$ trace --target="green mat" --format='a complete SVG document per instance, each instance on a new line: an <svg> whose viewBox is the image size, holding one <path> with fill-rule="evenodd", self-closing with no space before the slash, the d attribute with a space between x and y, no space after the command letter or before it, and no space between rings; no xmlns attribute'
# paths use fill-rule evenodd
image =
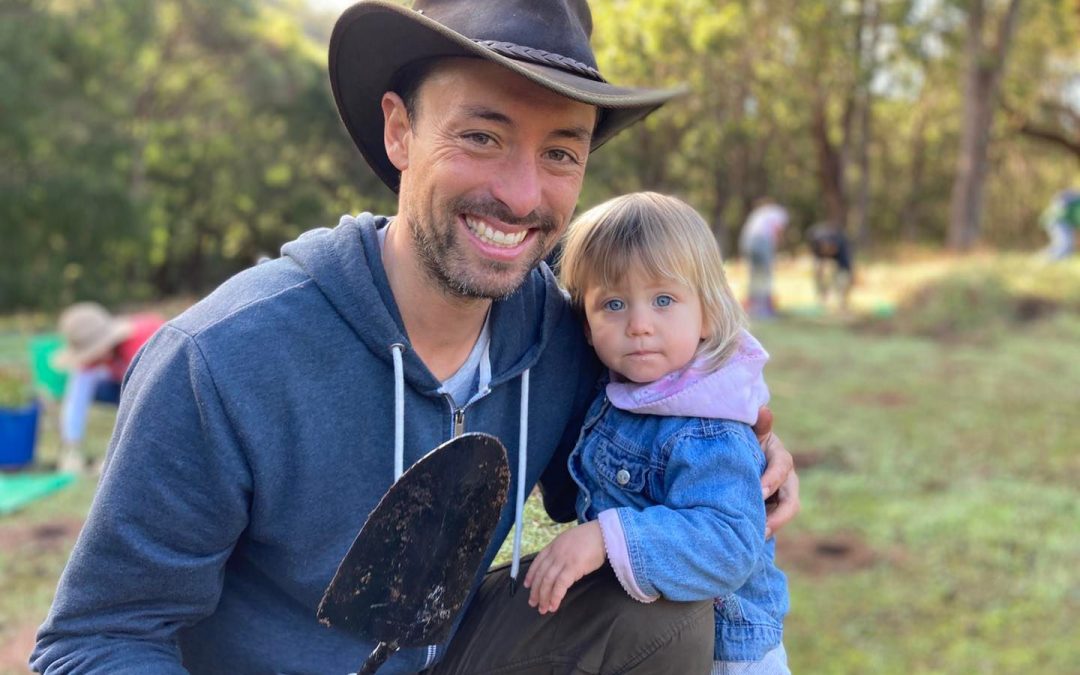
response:
<svg viewBox="0 0 1080 675"><path fill-rule="evenodd" d="M0 515L8 514L22 507L35 500L57 491L71 483L76 477L74 473L19 473L15 474L0 474Z"/></svg>

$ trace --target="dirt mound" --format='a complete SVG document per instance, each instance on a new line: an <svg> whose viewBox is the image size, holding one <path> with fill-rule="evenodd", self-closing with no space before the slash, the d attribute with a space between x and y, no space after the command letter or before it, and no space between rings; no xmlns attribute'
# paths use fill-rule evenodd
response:
<svg viewBox="0 0 1080 675"><path fill-rule="evenodd" d="M3 630L0 626L0 673L31 673L27 665L27 660L35 642L38 625L34 623L28 623L17 626L13 626L10 630Z"/></svg>
<svg viewBox="0 0 1080 675"><path fill-rule="evenodd" d="M841 450L837 448L829 449L806 449L792 450L795 466L800 474L804 471L812 469L824 469L838 471L844 471L849 469L848 461L844 457Z"/></svg>
<svg viewBox="0 0 1080 675"><path fill-rule="evenodd" d="M859 537L853 533L839 532L825 535L817 534L796 534L792 535L780 534L777 538L777 561L780 567L812 576L822 576L848 573L867 568L877 563L883 556L871 548Z"/></svg>
<svg viewBox="0 0 1080 675"><path fill-rule="evenodd" d="M16 551L30 549L37 551L69 548L83 526L83 520L73 519L67 519L43 523L29 524L8 524L0 525L0 549L7 551Z"/></svg>
<svg viewBox="0 0 1080 675"><path fill-rule="evenodd" d="M917 289L900 302L895 316L887 320L864 321L859 327L869 332L888 334L897 332L925 336L948 341L992 338L1001 331L1012 329L1051 317L1061 312L1080 312L1080 288L1074 278L1052 268L1012 268L1003 266L971 268L936 279Z"/></svg>

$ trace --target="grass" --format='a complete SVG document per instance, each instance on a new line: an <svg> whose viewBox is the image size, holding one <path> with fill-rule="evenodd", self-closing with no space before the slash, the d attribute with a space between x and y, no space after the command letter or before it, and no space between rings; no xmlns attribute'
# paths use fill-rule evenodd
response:
<svg viewBox="0 0 1080 675"><path fill-rule="evenodd" d="M1074 637L1080 621L1080 536L1080 494L1075 477L1080 471L1080 306L1080 260L1050 269L1020 258L932 259L903 264L881 263L863 269L852 305L860 315L886 304L898 308L894 319L870 321L832 316L782 319L753 326L773 357L767 369L779 431L800 464L803 513L780 534L780 564L789 574L793 603L784 638L795 673L1080 673L1080 643ZM72 540L58 542L0 549L0 646L20 627L41 621ZM87 480L0 522L0 531L81 519L91 497L94 481ZM779 288L786 307L812 303L806 261L792 260L780 269ZM530 499L524 538L526 551L539 549L557 530ZM19 356L26 333L0 319L0 363ZM90 453L103 453L112 419L104 408L92 418ZM1018 298L1046 298L1056 309L1029 321L1015 314ZM50 461L55 434L48 432L41 447L42 461ZM740 266L729 271L736 286L745 276Z"/></svg>

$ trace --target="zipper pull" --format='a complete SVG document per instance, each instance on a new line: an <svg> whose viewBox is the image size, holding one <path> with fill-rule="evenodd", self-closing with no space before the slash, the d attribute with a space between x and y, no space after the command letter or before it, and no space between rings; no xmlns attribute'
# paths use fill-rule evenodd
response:
<svg viewBox="0 0 1080 675"><path fill-rule="evenodd" d="M465 418L464 408L458 408L454 414L454 438L464 434Z"/></svg>

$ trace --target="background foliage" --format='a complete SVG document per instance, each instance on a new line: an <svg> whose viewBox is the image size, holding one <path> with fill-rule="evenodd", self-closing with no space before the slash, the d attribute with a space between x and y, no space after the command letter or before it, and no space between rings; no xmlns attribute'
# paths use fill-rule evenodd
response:
<svg viewBox="0 0 1080 675"><path fill-rule="evenodd" d="M660 85L687 82L693 93L619 137L594 156L582 202L589 205L618 192L647 187L680 193L707 215L727 251L754 199L767 192L792 208L799 232L821 218L844 222L865 248L909 241L945 243L966 118L964 79L970 68L996 65L994 33L1017 2L1016 27L1001 63L1000 97L994 98L978 237L993 246L1030 247L1042 243L1035 216L1054 192L1075 180L1080 149L1080 8L1066 0L593 0L597 60L612 81ZM325 73L326 39L332 19L298 0L160 0L4 0L0 5L0 239L0 310L57 307L82 298L114 303L205 291L307 228L334 224L339 214L364 210L393 213L393 197L367 169L337 119ZM969 54L972 17L982 17L983 52Z"/></svg>

